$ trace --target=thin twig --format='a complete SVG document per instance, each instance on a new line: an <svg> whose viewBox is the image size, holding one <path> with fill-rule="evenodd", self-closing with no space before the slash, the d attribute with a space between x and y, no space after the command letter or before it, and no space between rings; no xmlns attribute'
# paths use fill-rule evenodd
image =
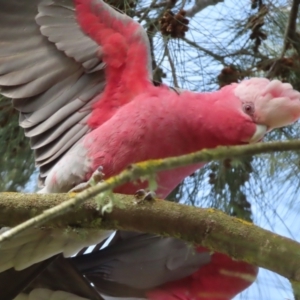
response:
<svg viewBox="0 0 300 300"><path fill-rule="evenodd" d="M216 54L211 51L207 49L202 47L196 43L184 37L181 39L183 40L188 44L201 51L207 54L215 59L219 61L224 65L226 64L223 56Z"/></svg>
<svg viewBox="0 0 300 300"><path fill-rule="evenodd" d="M290 42L293 42L296 30L296 25L298 13L300 2L300 0L293 0L287 25L284 38L284 44L281 55L281 59L284 56Z"/></svg>
<svg viewBox="0 0 300 300"><path fill-rule="evenodd" d="M194 6L186 11L187 14L186 15L191 18L193 17L199 12L206 8L207 6L214 5L218 4L220 2L224 2L224 0L195 0L195 2Z"/></svg>
<svg viewBox="0 0 300 300"><path fill-rule="evenodd" d="M70 211L81 204L95 196L106 191L111 191L117 187L145 176L152 178L155 173L165 170L169 170L198 163L229 158L233 158L248 155L253 155L263 153L288 151L293 150L300 150L300 140L295 141L281 142L262 143L251 145L240 146L220 147L210 150L205 149L201 151L186 155L164 159L152 160L131 165L131 166L117 175L110 178L105 181L82 192L73 198L54 207L44 211L42 214L28 220L13 228L6 231L0 235L0 244L5 241L23 232L27 229L37 226L40 226L46 222L64 214Z"/></svg>
<svg viewBox="0 0 300 300"><path fill-rule="evenodd" d="M186 0L182 0L182 2L179 10L183 10L186 3Z"/></svg>
<svg viewBox="0 0 300 300"><path fill-rule="evenodd" d="M175 87L178 88L179 88L178 80L177 79L175 66L170 54L168 46L168 44L166 41L165 47L165 51L166 55L168 58L171 69L173 81Z"/></svg>
<svg viewBox="0 0 300 300"><path fill-rule="evenodd" d="M149 13L155 6L157 2L157 0L152 0L152 1L149 7L146 7L145 10L143 14L138 21L140 23L144 20L145 20ZM167 4L163 3L158 4L163 6L161 7L163 7Z"/></svg>
<svg viewBox="0 0 300 300"><path fill-rule="evenodd" d="M275 60L265 77L270 79L273 78L280 64L280 59L283 58L289 46L290 42L291 42L295 45L296 26L297 18L300 2L300 0L293 0L285 32L284 37L284 41L283 46L280 57ZM294 48L297 50L297 47Z"/></svg>

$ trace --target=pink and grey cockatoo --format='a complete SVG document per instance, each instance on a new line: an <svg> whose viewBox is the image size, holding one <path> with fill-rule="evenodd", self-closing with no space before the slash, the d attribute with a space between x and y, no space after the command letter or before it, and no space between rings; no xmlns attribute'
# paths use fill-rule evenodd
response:
<svg viewBox="0 0 300 300"><path fill-rule="evenodd" d="M102 166L107 177L118 173L131 163L145 160L185 154L205 148L213 148L219 145L233 145L257 142L270 130L293 123L300 117L300 94L288 84L260 78L255 78L225 87L213 93L194 93L187 91L176 92L163 85L157 87L152 84L150 51L147 36L142 27L126 15L121 14L100 0L33 0L29 1L13 0L0 0L0 85L2 94L13 99L13 104L20 112L20 125L30 139L43 186L41 193L66 192L82 182L86 182L98 167ZM0 272L13 267L19 270L59 253L70 256L85 246L99 242L111 232L95 231L83 236L77 231L68 231L31 229L25 234L9 241L0 248ZM157 195L164 197L187 176L201 166L200 164L157 174ZM115 191L131 195L145 184L136 185L128 184Z"/></svg>
<svg viewBox="0 0 300 300"><path fill-rule="evenodd" d="M257 268L241 261L235 261L222 253L210 253L204 247L197 247L195 252L192 246L174 238L164 238L147 234L141 234L119 231L106 248L87 254L74 257L68 260L60 256L32 266L20 272L23 282L19 281L17 288L27 287L15 300L31 300L46 294L55 297L69 296L73 294L92 300L105 299L115 300L130 299L169 300L228 300L249 286L256 278ZM1 282L3 272L0 276L0 291L7 291L4 295L5 299L11 299L15 293L16 286L7 287ZM15 275L11 269L11 277Z"/></svg>
<svg viewBox="0 0 300 300"><path fill-rule="evenodd" d="M139 234L127 232L118 232L108 247L96 252L72 258L72 262L85 277L92 282L96 289L103 295L109 295L117 298L126 297L139 297L151 300L229 300L253 283L258 272L258 268L247 263L233 260L226 255L219 253L212 253L202 247L193 248L182 241L172 238L163 238L146 234Z"/></svg>

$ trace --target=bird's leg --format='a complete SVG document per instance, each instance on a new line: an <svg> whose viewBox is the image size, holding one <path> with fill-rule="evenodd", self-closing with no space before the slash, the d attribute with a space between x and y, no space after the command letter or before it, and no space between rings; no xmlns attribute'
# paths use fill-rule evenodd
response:
<svg viewBox="0 0 300 300"><path fill-rule="evenodd" d="M156 197L156 196L155 192L151 191L147 191L143 189L137 190L134 196L137 201L137 205L138 204L145 201L153 201Z"/></svg>
<svg viewBox="0 0 300 300"><path fill-rule="evenodd" d="M103 168L104 167L100 166L94 172L90 178L87 182L83 182L77 185L68 192L75 192L77 193L82 191L103 181L105 175L103 172Z"/></svg>

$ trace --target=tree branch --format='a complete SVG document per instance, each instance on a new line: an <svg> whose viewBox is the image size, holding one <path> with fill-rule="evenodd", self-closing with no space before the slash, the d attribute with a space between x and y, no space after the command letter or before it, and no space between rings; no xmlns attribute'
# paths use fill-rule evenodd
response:
<svg viewBox="0 0 300 300"><path fill-rule="evenodd" d="M300 0L293 0L287 25L284 38L284 45L282 51L281 57L283 57L285 53L288 48L289 43L292 42L293 45L295 41L296 26L297 18L300 2Z"/></svg>
<svg viewBox="0 0 300 300"><path fill-rule="evenodd" d="M170 54L168 46L168 42L166 40L165 48L165 52L169 61L169 64L171 68L172 77L173 79L174 87L179 88L179 86L176 74L177 74L175 66Z"/></svg>
<svg viewBox="0 0 300 300"><path fill-rule="evenodd" d="M70 211L87 200L101 193L106 192L111 193L111 191L117 187L129 182L142 178L153 181L156 173L160 171L168 170L193 164L228 158L234 158L239 156L252 155L263 153L279 151L298 150L300 149L300 140L295 141L264 143L260 143L252 145L224 147L219 147L209 150L205 149L201 151L177 157L173 157L165 159L151 160L145 162L141 162L130 166L119 174L108 179L80 193L73 198L56 206L46 210L40 215L28 220L17 226L0 234L0 243L13 237L29 228L42 225L46 222L51 220ZM102 198L105 194L97 196ZM104 208L103 203L100 203Z"/></svg>
<svg viewBox="0 0 300 300"><path fill-rule="evenodd" d="M226 64L223 56L217 54L205 48L204 48L196 43L184 37L180 39L184 40L187 44L188 44L193 47L201 51L210 56L216 60L220 62L224 65Z"/></svg>
<svg viewBox="0 0 300 300"><path fill-rule="evenodd" d="M292 43L299 55L300 50L299 49L299 43L296 32L296 26L297 18L300 2L300 0L293 0L285 32L284 37L284 41L283 46L280 57L277 59L275 61L268 72L266 76L268 79L273 78L274 74L276 74L276 72L280 64L280 59L283 58L288 48L290 43Z"/></svg>
<svg viewBox="0 0 300 300"><path fill-rule="evenodd" d="M179 238L196 245L201 245L211 250L224 253L238 260L242 260L271 270L296 282L300 280L300 244L290 239L282 237L245 221L229 216L217 210L197 208L165 201L156 200L149 202L145 201L139 204L130 196L114 195L123 206L116 205L112 212L102 217L95 201L88 201L79 207L60 218L47 223L47 227L56 227L63 228L70 227L81 228L118 229L143 232L165 236L171 236ZM0 198L0 217L2 225L12 226L33 216L38 216L43 210L48 210L58 204L68 202L71 194L33 194L1 193Z"/></svg>
<svg viewBox="0 0 300 300"><path fill-rule="evenodd" d="M195 0L195 2L194 6L190 9L187 10L186 13L187 16L192 18L193 17L199 12L201 11L208 6L213 5L215 5L221 2L224 2L224 0Z"/></svg>

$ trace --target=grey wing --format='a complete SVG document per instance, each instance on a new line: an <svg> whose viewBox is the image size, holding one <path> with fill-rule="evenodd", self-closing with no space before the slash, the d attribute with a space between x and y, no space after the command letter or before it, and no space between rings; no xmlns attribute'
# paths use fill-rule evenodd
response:
<svg viewBox="0 0 300 300"><path fill-rule="evenodd" d="M49 295L47 299L56 296L60 299L70 299L71 293L86 299L102 299L92 286L100 293L104 299L129 299L146 298L145 293L146 291L160 286L165 283L183 278L193 273L210 261L210 253L195 253L191 247L182 241L172 238L163 238L147 234L139 234L128 232L120 232L110 245L104 249L96 252L66 259L61 256L51 258L45 261L32 266L20 272L10 269L0 275L3 282L0 292L1 299L8 300L23 290L15 300L28 299L29 294L32 299L40 299ZM13 288L4 284L9 279L14 280ZM94 284L91 286L86 280Z"/></svg>
<svg viewBox="0 0 300 300"><path fill-rule="evenodd" d="M61 156L65 152L90 130L86 123L92 109L92 104L95 99L104 89L105 81L103 69L104 65L101 59L101 47L81 31L75 19L73 0L34 0L28 1L8 0L0 0L0 91L4 96L12 98L14 106L20 111L20 124L25 130L25 135L30 138L32 147L35 151L36 164L40 167L42 177L46 176L50 169Z"/></svg>
<svg viewBox="0 0 300 300"><path fill-rule="evenodd" d="M20 272L10 269L3 273L0 273L0 299L3 300L58 300L102 300L102 299L109 300L141 300L141 298L127 298L129 297L114 298L107 296L101 296L97 291L90 283L77 269L71 262L60 255L58 255L43 262L34 265ZM9 282L13 282L13 284L6 284Z"/></svg>
<svg viewBox="0 0 300 300"><path fill-rule="evenodd" d="M20 272L11 269L6 272L2 286L0 280L0 294L1 300L42 300L40 299L51 300L100 300L104 299L99 294L71 263L61 255L58 255L38 264L31 266L31 267ZM14 284L7 284L7 280L11 280ZM0 274L0 277L4 274Z"/></svg>
<svg viewBox="0 0 300 300"><path fill-rule="evenodd" d="M76 266L96 287L102 294L118 297L143 296L144 292L159 286L165 283L181 279L192 274L202 266L210 262L210 253L199 253L195 252L193 247L180 240L173 238L163 238L147 234L135 234L125 232L110 245L102 250L92 253L72 258L72 260Z"/></svg>

